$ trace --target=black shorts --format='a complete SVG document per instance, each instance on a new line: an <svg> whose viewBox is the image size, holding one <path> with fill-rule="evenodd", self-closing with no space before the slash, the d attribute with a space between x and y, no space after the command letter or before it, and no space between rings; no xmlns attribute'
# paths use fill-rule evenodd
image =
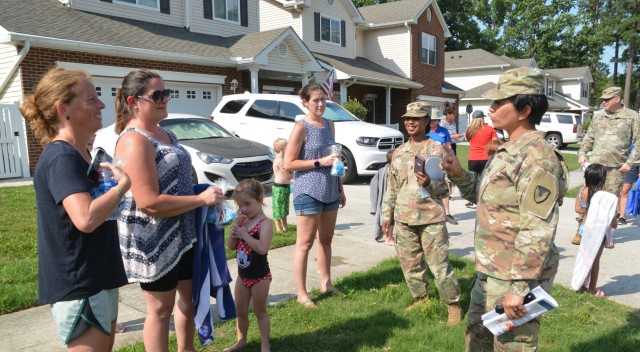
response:
<svg viewBox="0 0 640 352"><path fill-rule="evenodd" d="M178 281L189 280L193 278L193 261L194 249L192 248L184 253L179 261L173 269L159 279L155 281L147 283L140 283L140 286L143 290L153 292L167 292L177 287Z"/></svg>

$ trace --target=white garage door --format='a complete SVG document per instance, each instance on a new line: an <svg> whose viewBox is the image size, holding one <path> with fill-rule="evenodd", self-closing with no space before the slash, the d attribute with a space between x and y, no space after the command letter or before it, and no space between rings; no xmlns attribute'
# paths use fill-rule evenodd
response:
<svg viewBox="0 0 640 352"><path fill-rule="evenodd" d="M211 113L221 98L222 90L221 86L217 84L207 84L169 81L165 81L165 86L172 91L171 100L167 107L168 112L173 113L188 113L208 117ZM116 90L122 82L122 78L97 77L93 76L93 82L100 98L106 106L102 113L103 119L103 126L106 127L115 122L115 98Z"/></svg>

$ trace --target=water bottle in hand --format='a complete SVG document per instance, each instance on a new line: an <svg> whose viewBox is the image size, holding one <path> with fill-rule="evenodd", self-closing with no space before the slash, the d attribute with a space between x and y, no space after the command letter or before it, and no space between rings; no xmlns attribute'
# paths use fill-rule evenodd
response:
<svg viewBox="0 0 640 352"><path fill-rule="evenodd" d="M112 172L107 168L102 168L99 173L98 184L96 188L94 188L92 196L94 199L108 192L112 188L117 185L117 181L113 177ZM120 209L123 205L123 201L120 201L119 207L114 210L106 220L117 220L120 214Z"/></svg>

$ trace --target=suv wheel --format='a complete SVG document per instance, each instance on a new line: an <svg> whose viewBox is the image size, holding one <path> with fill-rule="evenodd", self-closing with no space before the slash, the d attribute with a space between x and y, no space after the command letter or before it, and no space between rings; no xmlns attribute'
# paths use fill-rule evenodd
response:
<svg viewBox="0 0 640 352"><path fill-rule="evenodd" d="M563 146L562 140L562 136L558 134L554 133L548 133L545 138L547 142L557 149L561 149Z"/></svg>
<svg viewBox="0 0 640 352"><path fill-rule="evenodd" d="M355 179L357 175L357 170L355 161L352 153L343 146L341 156L341 160L344 164L345 168L345 173L342 179L343 183L349 183Z"/></svg>

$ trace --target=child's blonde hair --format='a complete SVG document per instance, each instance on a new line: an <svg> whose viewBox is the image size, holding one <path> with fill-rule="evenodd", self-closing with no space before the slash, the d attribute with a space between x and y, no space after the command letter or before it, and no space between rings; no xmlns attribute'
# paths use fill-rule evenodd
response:
<svg viewBox="0 0 640 352"><path fill-rule="evenodd" d="M278 138L274 141L273 146L273 148L276 153L280 153L283 149L284 145L286 145L287 141L286 139L282 138Z"/></svg>
<svg viewBox="0 0 640 352"><path fill-rule="evenodd" d="M254 179L247 179L240 181L233 193L234 201L239 194L244 194L256 200L264 205L264 195L265 191L261 183Z"/></svg>

